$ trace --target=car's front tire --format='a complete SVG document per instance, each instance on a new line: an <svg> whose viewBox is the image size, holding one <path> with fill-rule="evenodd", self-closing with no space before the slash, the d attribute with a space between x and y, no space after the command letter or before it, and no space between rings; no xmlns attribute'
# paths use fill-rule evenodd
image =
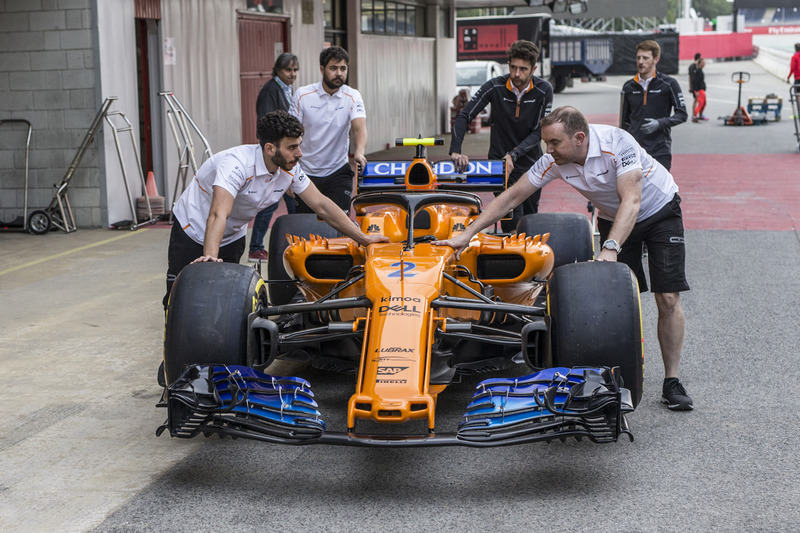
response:
<svg viewBox="0 0 800 533"><path fill-rule="evenodd" d="M248 315L266 303L266 291L264 282L256 270L248 266L232 263L214 263L206 262L191 264L184 268L178 276L171 292L166 318L164 348L164 368L168 385L177 379L188 365L210 363L233 365L247 365L247 345Z"/></svg>
<svg viewBox="0 0 800 533"><path fill-rule="evenodd" d="M643 384L643 346L639 292L636 277L627 265L614 262L589 262L564 265L555 270L548 284L548 312L551 318L551 340L553 365L566 367L583 366L619 366L625 388L630 390L634 407L638 404L642 396Z"/></svg>

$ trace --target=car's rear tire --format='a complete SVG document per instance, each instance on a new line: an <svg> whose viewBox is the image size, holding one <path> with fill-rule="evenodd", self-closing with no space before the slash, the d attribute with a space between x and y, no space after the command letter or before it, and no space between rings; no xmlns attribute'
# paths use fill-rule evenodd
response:
<svg viewBox="0 0 800 533"><path fill-rule="evenodd" d="M634 407L638 404L642 396L643 384L643 346L639 292L635 275L625 264L613 262L591 262L565 265L555 270L548 284L548 312L551 318L551 341L553 365L566 367L583 366L618 366L626 388L630 390Z"/></svg>
<svg viewBox="0 0 800 533"><path fill-rule="evenodd" d="M562 265L577 262L583 262L592 260L594 255L593 244L593 237L591 223L587 217L576 213L537 213L521 217L517 227L517 233L524 233L530 236L539 234L550 233L547 245L554 251L554 269Z"/></svg>
<svg viewBox="0 0 800 533"><path fill-rule="evenodd" d="M178 276L172 289L166 316L164 351L164 366L167 384L171 383L180 376L186 366L193 364L214 363L234 365L247 365L247 341L248 315L266 303L265 285L257 271L248 266L232 263L206 263L191 264L184 268Z"/></svg>
<svg viewBox="0 0 800 533"><path fill-rule="evenodd" d="M276 218L271 230L268 247L269 258L267 266L267 274L270 281L269 288L269 296L271 305L282 305L290 302L297 292L295 283L288 281L284 283L274 283L274 281L291 279L284 267L283 256L288 244L286 234L307 238L311 234L329 238L340 237L340 233L325 222L318 219L316 214L289 214Z"/></svg>

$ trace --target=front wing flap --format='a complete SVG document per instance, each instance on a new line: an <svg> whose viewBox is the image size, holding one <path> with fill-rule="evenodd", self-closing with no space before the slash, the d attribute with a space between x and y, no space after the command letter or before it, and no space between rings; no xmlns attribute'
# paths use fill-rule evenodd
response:
<svg viewBox="0 0 800 533"><path fill-rule="evenodd" d="M309 383L302 378L272 376L245 366L210 366L192 365L165 391L166 423L158 428L157 436L167 429L172 437L187 438L202 435L220 434L286 444L317 444L402 447L462 445L476 447L497 446L568 438L586 438L599 443L616 441L622 433L633 439L624 414L633 411L630 392L619 386L618 370L605 367L552 368L514 379L486 379L478 385L457 432L402 436L372 435L327 431Z"/></svg>

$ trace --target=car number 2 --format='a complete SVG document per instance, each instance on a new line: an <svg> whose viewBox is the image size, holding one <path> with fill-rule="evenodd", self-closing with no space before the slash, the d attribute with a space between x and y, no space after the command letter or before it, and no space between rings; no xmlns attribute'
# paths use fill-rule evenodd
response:
<svg viewBox="0 0 800 533"><path fill-rule="evenodd" d="M396 270L391 272L387 277L393 278L397 278L403 275L408 277L412 277L416 275L415 273L409 274L410 271L416 269L416 264L409 262L399 262L389 265L392 267L401 267Z"/></svg>

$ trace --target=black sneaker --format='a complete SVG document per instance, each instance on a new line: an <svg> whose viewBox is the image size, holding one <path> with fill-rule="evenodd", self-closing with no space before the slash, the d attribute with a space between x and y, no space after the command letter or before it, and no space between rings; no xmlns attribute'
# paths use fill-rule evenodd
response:
<svg viewBox="0 0 800 533"><path fill-rule="evenodd" d="M666 404L670 410L693 410L693 401L678 378L668 378L664 380L661 402Z"/></svg>

